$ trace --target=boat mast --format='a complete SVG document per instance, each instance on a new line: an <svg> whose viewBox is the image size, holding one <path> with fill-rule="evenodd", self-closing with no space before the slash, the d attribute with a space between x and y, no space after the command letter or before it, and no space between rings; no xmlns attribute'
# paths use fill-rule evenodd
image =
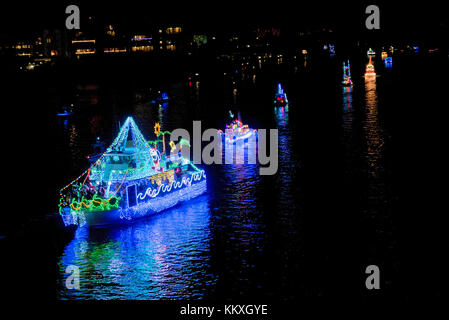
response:
<svg viewBox="0 0 449 320"><path fill-rule="evenodd" d="M350 64L349 59L348 62L348 68L347 66L348 71L348 75L349 81L351 79Z"/></svg>

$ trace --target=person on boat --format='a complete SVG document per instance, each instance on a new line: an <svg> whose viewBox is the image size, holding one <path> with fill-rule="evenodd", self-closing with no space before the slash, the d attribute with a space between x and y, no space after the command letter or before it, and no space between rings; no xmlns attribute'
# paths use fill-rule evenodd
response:
<svg viewBox="0 0 449 320"><path fill-rule="evenodd" d="M104 197L105 191L104 187L101 185L98 190L99 195L102 197Z"/></svg>

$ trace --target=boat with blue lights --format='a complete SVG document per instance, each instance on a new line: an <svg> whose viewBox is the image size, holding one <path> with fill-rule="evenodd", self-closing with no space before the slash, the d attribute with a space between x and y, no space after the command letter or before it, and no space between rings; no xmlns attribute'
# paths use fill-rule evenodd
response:
<svg viewBox="0 0 449 320"><path fill-rule="evenodd" d="M154 104L157 103L164 103L169 101L169 98L166 92L157 91L157 93L153 94L150 99L150 102Z"/></svg>
<svg viewBox="0 0 449 320"><path fill-rule="evenodd" d="M72 116L74 112L74 107L72 103L70 106L62 106L60 110L57 112L57 116L60 117L67 117Z"/></svg>
<svg viewBox="0 0 449 320"><path fill-rule="evenodd" d="M94 226L123 224L137 219L155 214L183 202L188 201L206 192L206 173L181 155L181 151L173 153L176 149L174 143L170 141L171 155L165 155L165 135L169 131L161 132L159 124L155 124L155 133L158 138L162 136L162 140L146 141L133 119L128 117L114 141L98 159L95 163L72 182L60 190L59 211L65 225ZM163 149L162 155L158 147L162 141Z"/></svg>
<svg viewBox="0 0 449 320"><path fill-rule="evenodd" d="M280 83L278 83L278 89L276 95L275 93L275 98L274 102L276 106L286 106L288 103L288 99L286 94Z"/></svg>
<svg viewBox="0 0 449 320"><path fill-rule="evenodd" d="M248 141L253 138L257 139L257 129L251 129L248 125L244 125L240 120L236 119L232 123L226 124L226 128L224 134L222 130L219 130L219 132L225 140L225 143L236 143L239 141Z"/></svg>

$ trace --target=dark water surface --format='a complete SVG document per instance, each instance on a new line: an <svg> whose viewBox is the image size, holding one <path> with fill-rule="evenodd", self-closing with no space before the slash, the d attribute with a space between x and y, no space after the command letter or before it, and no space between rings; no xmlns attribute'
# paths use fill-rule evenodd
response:
<svg viewBox="0 0 449 320"><path fill-rule="evenodd" d="M56 210L57 191L87 168L86 156L97 135L110 142L127 115L133 116L145 137L152 141L154 122L160 122L164 131L183 127L192 132L192 120L202 120L202 128L223 128L230 108L240 112L242 121L255 128L279 128L279 169L275 176L260 176L258 165L243 164L203 166L208 176L208 193L184 205L173 208L154 217L119 227L98 229L79 229L62 251L56 251L54 278L44 275L54 288L57 299L229 299L241 297L262 297L275 300L293 300L299 296L335 294L358 295L365 293L365 267L376 263L383 271L383 294L394 292L401 286L397 276L401 269L400 217L394 215L393 206L398 197L394 138L399 134L393 125L407 110L399 104L404 94L417 95L422 93L407 91L407 86L427 71L416 66L415 73L410 74L409 63L421 63L422 57L394 57L393 69L385 69L379 57L374 61L379 76L371 81L363 78L365 59L359 57L352 63L354 88L349 92L341 87L341 59L322 57L307 63L295 61L268 64L251 63L245 72L238 65L227 68L201 68L165 74L162 79L146 70L148 77L116 76L112 73L107 79L86 74L65 84L54 80L34 91L38 106L46 110L38 116L46 119L51 143L42 150L52 150L48 157L52 164L40 165L49 174L39 174L36 178L44 195L39 200L42 208L34 217ZM62 104L71 101L85 109L82 113L66 120L56 119L54 111ZM67 290L64 285L68 264L80 267L81 290ZM272 104L277 81L283 84L291 103L287 108L275 108ZM166 105L150 104L146 95L151 87L167 91L171 99ZM24 247L31 251L33 246L25 243ZM34 131L41 126L33 123ZM33 144L32 134L28 141Z"/></svg>

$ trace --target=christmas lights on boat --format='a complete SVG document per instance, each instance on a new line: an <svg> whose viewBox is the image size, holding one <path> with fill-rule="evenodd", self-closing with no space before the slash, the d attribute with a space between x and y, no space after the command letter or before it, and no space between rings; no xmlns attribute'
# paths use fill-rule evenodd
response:
<svg viewBox="0 0 449 320"><path fill-rule="evenodd" d="M374 70L374 65L373 65L371 57L370 58L368 64L367 64L365 73L365 77L375 77L376 75L375 68Z"/></svg>
<svg viewBox="0 0 449 320"><path fill-rule="evenodd" d="M219 132L224 139L225 139L225 143L235 143L241 140L247 141L252 138L257 138L257 130L249 128L248 125L244 125L240 120L236 119L230 124L227 124L225 132L219 129Z"/></svg>
<svg viewBox="0 0 449 320"><path fill-rule="evenodd" d="M374 55L376 54L374 50L371 49L373 48L369 48L367 51L367 55L370 57L376 56Z"/></svg>
<svg viewBox="0 0 449 320"><path fill-rule="evenodd" d="M278 89L276 95L275 93L275 98L274 102L276 106L284 106L288 105L288 99L286 94L280 83L278 83Z"/></svg>
<svg viewBox="0 0 449 320"><path fill-rule="evenodd" d="M119 224L156 213L174 206L181 202L187 201L206 192L206 174L187 159L182 157L181 153L165 155L165 141L164 136L169 131L161 132L159 127L155 125L155 133L157 137L162 135L163 139L151 144L144 138L133 119L128 117L114 141L90 168L69 184L60 190L59 211L65 225L89 226ZM158 142L163 142L163 150L162 155L158 148ZM174 145L170 140L170 146Z"/></svg>
<svg viewBox="0 0 449 320"><path fill-rule="evenodd" d="M343 78L342 85L345 86L352 86L353 84L351 77L350 64L349 59L347 62L347 66L344 61L343 64Z"/></svg>

